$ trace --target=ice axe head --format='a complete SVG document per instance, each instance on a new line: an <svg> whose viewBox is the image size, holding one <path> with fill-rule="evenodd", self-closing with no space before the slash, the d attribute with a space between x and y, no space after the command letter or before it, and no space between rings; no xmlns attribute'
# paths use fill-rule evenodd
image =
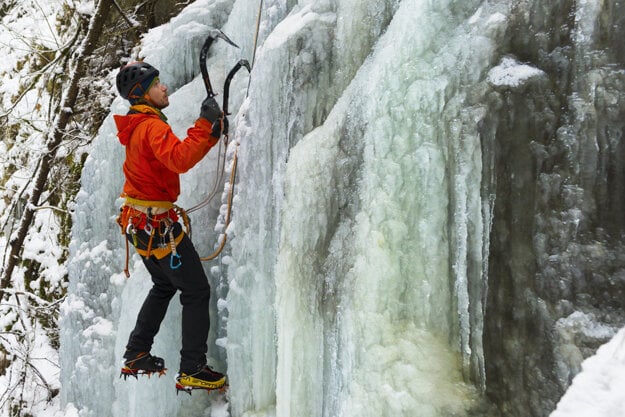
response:
<svg viewBox="0 0 625 417"><path fill-rule="evenodd" d="M238 48L240 48L219 29L211 29L208 36L205 41L202 47L200 55L200 67L204 83L207 93L208 97L213 97L216 95L213 90L211 85L209 75L206 66L206 60L208 51L212 43L216 40L221 38L228 43Z"/></svg>
<svg viewBox="0 0 625 417"><path fill-rule="evenodd" d="M236 44L226 35L220 30L218 29L212 29L209 33L209 37L213 39L213 40L217 40L219 38L223 39L225 41L231 45L237 48L239 48L240 47Z"/></svg>

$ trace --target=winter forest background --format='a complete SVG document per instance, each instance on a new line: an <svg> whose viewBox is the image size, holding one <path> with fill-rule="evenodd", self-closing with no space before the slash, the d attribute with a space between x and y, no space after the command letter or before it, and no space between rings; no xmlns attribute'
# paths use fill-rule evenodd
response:
<svg viewBox="0 0 625 417"><path fill-rule="evenodd" d="M625 313L625 144L625 4L617 0L248 0L146 1L3 0L0 6L0 176L0 253L0 416L231 416L235 417L492 416L612 417L625 415ZM170 124L180 137L198 114L203 92L198 63L199 48L211 28L222 28L241 48L216 44L209 56L209 72L220 87L229 68L241 57L255 63L250 76L238 75L232 89L231 142L224 149L225 175L220 179L216 153L184 177L180 204L187 208L210 192L211 179L218 177L217 198L194 219L194 240L202 252L211 253L227 231L225 252L206 266L212 284L211 364L229 375L229 393L176 398L170 376L153 381L119 381L120 350L149 281L136 257L131 258L132 279L123 278L123 243L115 226L122 154L109 115L126 111L114 88L115 71L124 63L142 57L158 67L171 95ZM156 346L169 364L176 362L179 312L176 298ZM235 190L231 225L224 225L229 189ZM235 185L229 181L234 151L240 156Z"/></svg>

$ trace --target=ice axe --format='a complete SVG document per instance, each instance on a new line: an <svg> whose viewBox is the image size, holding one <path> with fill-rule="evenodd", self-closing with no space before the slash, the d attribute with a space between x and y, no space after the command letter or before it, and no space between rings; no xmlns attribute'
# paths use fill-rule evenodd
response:
<svg viewBox="0 0 625 417"><path fill-rule="evenodd" d="M232 79L237 72L243 67L247 68L248 73L251 73L251 67L249 63L246 59L241 59L230 71L227 76L225 82L224 87L224 91L223 104L222 108L225 115L229 115L228 107L228 103L230 86Z"/></svg>
<svg viewBox="0 0 625 417"><path fill-rule="evenodd" d="M249 63L246 59L241 59L230 71L227 76L224 85L223 103L222 108L225 117L226 116L230 115L228 102L229 98L230 84L235 74L244 66L248 71L248 73L251 73L251 68ZM228 135L229 125L226 117L224 120L225 122L223 130L223 135Z"/></svg>
<svg viewBox="0 0 625 417"><path fill-rule="evenodd" d="M221 30L217 29L211 29L203 45L200 54L200 67L204 83L207 93L208 97L213 97L217 94L213 90L210 80L208 72L206 66L206 59L208 51L210 47L214 41L220 38L224 40L228 43L238 48L240 47L237 45L224 34Z"/></svg>

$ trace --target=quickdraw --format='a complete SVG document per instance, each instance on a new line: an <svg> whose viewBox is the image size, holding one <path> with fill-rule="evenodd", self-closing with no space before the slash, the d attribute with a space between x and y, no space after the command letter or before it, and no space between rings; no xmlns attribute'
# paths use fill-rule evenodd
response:
<svg viewBox="0 0 625 417"><path fill-rule="evenodd" d="M170 268L173 270L178 269L182 264L181 256L177 252L176 248L177 244L174 237L173 227L173 223L169 219L165 233L168 233L169 237L169 244L171 249L170 262Z"/></svg>

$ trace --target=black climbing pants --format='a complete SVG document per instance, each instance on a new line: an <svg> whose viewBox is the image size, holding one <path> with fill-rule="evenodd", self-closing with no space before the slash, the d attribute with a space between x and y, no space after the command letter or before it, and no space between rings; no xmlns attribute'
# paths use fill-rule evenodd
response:
<svg viewBox="0 0 625 417"><path fill-rule="evenodd" d="M182 263L177 269L172 269L171 257L168 255L159 260L152 256L148 258L142 257L144 263L153 280L153 286L149 292L139 312L134 330L131 333L126 348L128 352L150 352L155 337L165 316L170 300L180 290L180 300L182 307L182 348L180 352L180 372L191 372L206 363L207 340L210 323L209 318L209 308L210 288L199 257L190 239L185 235L177 247L177 252L180 256L179 260L175 261L174 265ZM176 222L176 235L181 232L181 226Z"/></svg>

